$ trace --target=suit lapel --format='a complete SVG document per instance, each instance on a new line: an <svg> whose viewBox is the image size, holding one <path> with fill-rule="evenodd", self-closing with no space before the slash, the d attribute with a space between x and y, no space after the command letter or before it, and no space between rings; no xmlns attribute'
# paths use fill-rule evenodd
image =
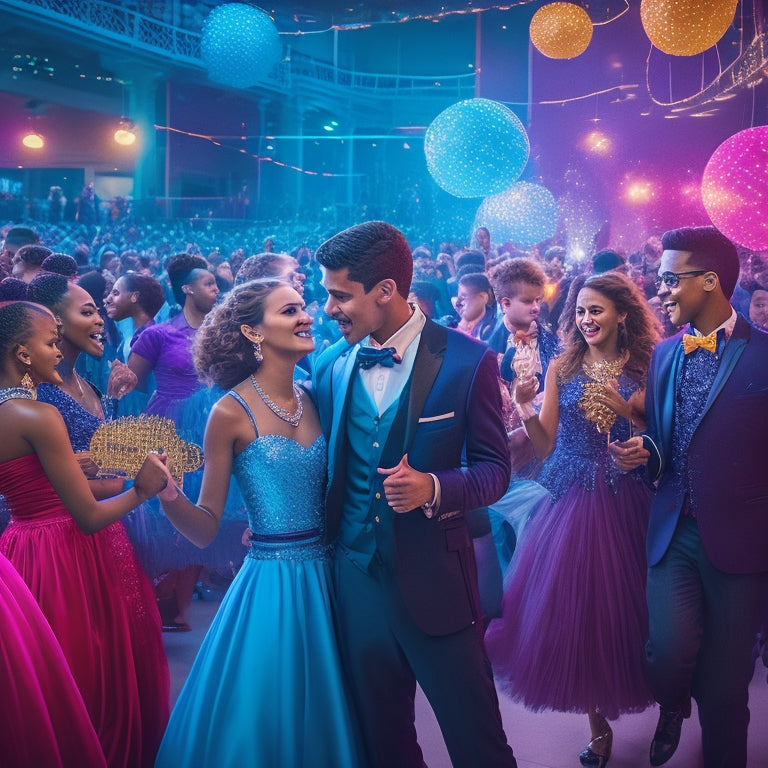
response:
<svg viewBox="0 0 768 768"><path fill-rule="evenodd" d="M358 345L354 345L340 355L333 363L330 373L330 393L332 416L328 453L329 463L329 482L333 480L335 467L346 436L346 419L351 377L356 371L355 363Z"/></svg>
<svg viewBox="0 0 768 768"><path fill-rule="evenodd" d="M428 319L422 332L412 372L407 421L405 427L405 436L403 442L404 452L408 451L418 426L418 422L442 364L444 358L447 342L447 332L445 328Z"/></svg>
<svg viewBox="0 0 768 768"><path fill-rule="evenodd" d="M679 337L672 346L667 358L661 362L658 375L659 390L663 389L664 395L656 398L656 421L665 455L670 455L674 425L674 416L676 401L676 386L684 354Z"/></svg>
<svg viewBox="0 0 768 768"><path fill-rule="evenodd" d="M707 412L727 381L737 362L744 350L749 336L749 325L743 318L739 317L729 340L725 345L719 367L702 413L702 419Z"/></svg>

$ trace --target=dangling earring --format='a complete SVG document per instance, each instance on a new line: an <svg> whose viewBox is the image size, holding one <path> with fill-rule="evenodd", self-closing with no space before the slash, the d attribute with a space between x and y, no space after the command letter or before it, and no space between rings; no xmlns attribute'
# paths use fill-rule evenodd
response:
<svg viewBox="0 0 768 768"><path fill-rule="evenodd" d="M20 384L20 386L27 390L34 391L35 387L34 383L29 373L30 372L26 372L22 378Z"/></svg>
<svg viewBox="0 0 768 768"><path fill-rule="evenodd" d="M263 361L263 355L261 347L261 343L264 341L264 337L259 334L257 334L255 339L252 341L252 345L253 353L255 360L259 363Z"/></svg>

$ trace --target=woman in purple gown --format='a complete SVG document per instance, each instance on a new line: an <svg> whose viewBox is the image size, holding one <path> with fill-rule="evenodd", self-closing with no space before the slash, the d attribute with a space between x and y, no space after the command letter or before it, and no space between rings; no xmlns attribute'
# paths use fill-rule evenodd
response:
<svg viewBox="0 0 768 768"><path fill-rule="evenodd" d="M520 380L515 391L516 403L538 458L547 459L537 480L552 494L528 524L506 576L502 618L492 622L486 635L487 647L500 688L530 708L588 713L592 741L580 755L582 766L604 766L610 756L613 735L607 720L646 708L653 700L643 678L643 649L647 633L645 536L652 493L638 473L620 474L611 462L608 446L612 440L625 440L642 419L642 392L653 347L658 339L658 326L638 289L623 275L608 273L589 277L578 292L575 313L563 353L550 364L546 377L543 404L538 417L531 403L536 390L535 378Z"/></svg>
<svg viewBox="0 0 768 768"><path fill-rule="evenodd" d="M61 361L56 320L46 308L32 303L16 302L0 306L0 430L4 436L0 449L0 492L7 498L12 520L0 539L0 548L30 589L56 637L82 697L110 768L143 768L152 764L167 713L167 689L164 701L165 711L147 711L147 701L138 679L156 658L147 629L152 620L151 613L143 629L136 630L137 605L130 600L141 591L129 581L131 572L120 546L120 530L113 525L127 512L160 490L167 481L167 470L156 456L148 457L129 491L97 502L71 448L67 430L59 412L49 404L35 401L35 384L63 382L55 366ZM164 659L151 673L161 677L148 683L152 689L162 684L162 670L168 671ZM48 703L53 709L66 704L53 698Z"/></svg>

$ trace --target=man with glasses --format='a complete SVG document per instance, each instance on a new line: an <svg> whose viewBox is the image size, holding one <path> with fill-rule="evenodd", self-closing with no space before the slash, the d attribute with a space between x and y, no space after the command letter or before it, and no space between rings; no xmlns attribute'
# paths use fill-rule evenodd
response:
<svg viewBox="0 0 768 768"><path fill-rule="evenodd" d="M646 655L649 682L661 713L650 751L651 765L663 765L677 749L683 719L690 715L690 696L697 700L705 768L743 768L747 762L748 688L753 672L752 647L768 606L768 443L763 439L768 427L768 335L752 327L728 303L739 276L739 260L735 246L712 226L667 231L656 282L659 297L673 325L683 328L679 334L660 343L654 353L648 377L646 400L648 433L612 447L614 459L622 472L647 462L650 478L659 483L650 518L647 544L649 565L647 591L650 624Z"/></svg>

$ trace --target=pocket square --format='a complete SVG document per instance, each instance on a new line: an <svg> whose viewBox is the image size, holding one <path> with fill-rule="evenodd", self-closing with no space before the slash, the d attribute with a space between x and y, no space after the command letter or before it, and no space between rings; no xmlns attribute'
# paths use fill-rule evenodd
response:
<svg viewBox="0 0 768 768"><path fill-rule="evenodd" d="M417 423L425 423L449 419L454 418L456 412L452 412L426 417L420 417Z"/></svg>

